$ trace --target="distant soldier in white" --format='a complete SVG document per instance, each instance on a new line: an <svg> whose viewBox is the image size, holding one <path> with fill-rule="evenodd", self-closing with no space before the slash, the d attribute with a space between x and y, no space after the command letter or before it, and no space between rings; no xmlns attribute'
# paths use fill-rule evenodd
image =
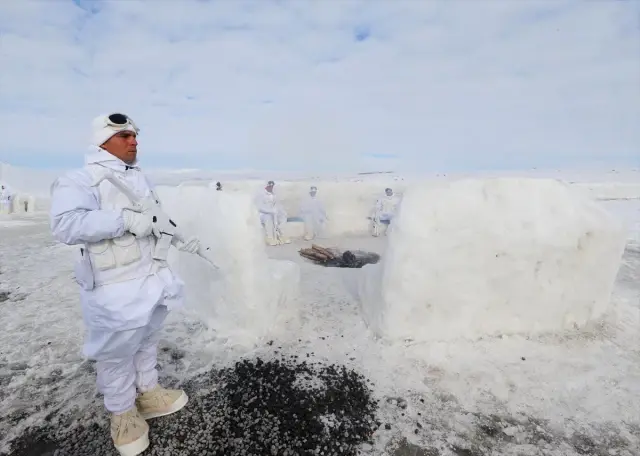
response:
<svg viewBox="0 0 640 456"><path fill-rule="evenodd" d="M305 231L304 236L304 240L311 240L321 235L327 218L327 217L323 202L317 198L317 187L312 186L309 192L309 196L304 199L300 208L300 215L304 222Z"/></svg>
<svg viewBox="0 0 640 456"><path fill-rule="evenodd" d="M170 311L181 306L184 299L184 283L171 269L166 261L154 259L154 249L157 239L153 234L154 219L150 214L134 208L126 196L109 181L94 185L99 174L108 171L140 197L157 197L152 186L139 167L137 156L137 127L128 116L116 113L95 118L92 123L92 151L86 156L84 168L71 171L58 178L51 187L51 227L54 238L65 244L78 246L74 275L80 287L81 304L86 330L83 354L96 362L97 387L104 397L104 405L111 415L110 433L115 447L122 456L133 456L142 453L149 445L147 420L176 412L186 405L188 398L184 391L164 388L158 384L157 347L165 319ZM180 250L196 254L200 242L193 238L178 246Z"/></svg>
<svg viewBox="0 0 640 456"><path fill-rule="evenodd" d="M255 203L259 211L261 223L265 230L266 244L273 246L280 244L289 244L291 241L283 235L283 228L287 221L287 215L283 208L281 208L273 191L275 185L274 181L269 181L263 191L258 194L255 199Z"/></svg>
<svg viewBox="0 0 640 456"><path fill-rule="evenodd" d="M0 214L10 214L12 211L12 205L13 195L9 188L4 185L0 185Z"/></svg>
<svg viewBox="0 0 640 456"><path fill-rule="evenodd" d="M374 236L378 236L386 234L388 228L395 214L399 200L394 194L392 188L385 188L385 195L377 200L374 209L372 219L372 233Z"/></svg>

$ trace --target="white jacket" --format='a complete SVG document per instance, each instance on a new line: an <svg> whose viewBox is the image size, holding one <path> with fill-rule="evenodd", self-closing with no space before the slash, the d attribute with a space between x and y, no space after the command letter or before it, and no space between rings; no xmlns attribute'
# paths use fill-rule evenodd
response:
<svg viewBox="0 0 640 456"><path fill-rule="evenodd" d="M313 197L309 195L302 202L300 206L300 215L304 220L309 219L318 222L324 222L327 218L326 211L324 205L321 200L316 197Z"/></svg>
<svg viewBox="0 0 640 456"><path fill-rule="evenodd" d="M391 218L395 213L400 200L396 195L384 195L376 201L374 212L374 216L379 219L383 218Z"/></svg>
<svg viewBox="0 0 640 456"><path fill-rule="evenodd" d="M140 196L148 196L153 192L152 187L137 165L130 166L100 148L95 148L95 153L88 155L84 169L72 171L57 179L51 187L51 230L55 239L69 245L78 245L77 260L75 267L76 279L81 287L81 297L85 322L88 326L116 331L139 327L147 324L154 308L163 296L169 308L182 304L182 281L172 273L167 264L153 259L152 252L156 239L152 236L140 239L125 231L121 208L131 205L130 201L108 181L104 181L97 187L92 187L95 172L107 168Z"/></svg>
<svg viewBox="0 0 640 456"><path fill-rule="evenodd" d="M258 209L261 214L277 215L280 211L280 209L274 194L269 192L265 189L261 190L254 199L254 201Z"/></svg>

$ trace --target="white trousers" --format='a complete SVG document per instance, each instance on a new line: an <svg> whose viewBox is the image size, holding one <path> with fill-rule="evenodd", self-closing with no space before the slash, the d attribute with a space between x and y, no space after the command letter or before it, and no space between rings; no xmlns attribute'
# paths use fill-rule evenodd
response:
<svg viewBox="0 0 640 456"><path fill-rule="evenodd" d="M391 214L384 213L380 214L375 214L372 220L371 226L372 234L375 236L386 235L388 231L393 215Z"/></svg>
<svg viewBox="0 0 640 456"><path fill-rule="evenodd" d="M269 240L274 240L278 238L278 232L287 221L286 214L280 212L276 215L268 214L261 214L260 218L265 231L266 238Z"/></svg>
<svg viewBox="0 0 640 456"><path fill-rule="evenodd" d="M309 216L303 217L304 225L304 239L310 240L322 235L323 230L324 226L323 220L317 217Z"/></svg>
<svg viewBox="0 0 640 456"><path fill-rule="evenodd" d="M3 214L10 214L11 212L12 206L12 202L10 201L2 200L4 201L0 201L0 213Z"/></svg>
<svg viewBox="0 0 640 456"><path fill-rule="evenodd" d="M96 360L97 382L98 391L104 396L104 403L107 410L113 413L122 413L134 407L137 391L144 392L150 390L158 384L157 357L157 346L161 335L160 331L168 314L168 308L163 304L159 304L154 310L147 325L136 329L98 334L93 329L90 337L103 339L103 343Z"/></svg>

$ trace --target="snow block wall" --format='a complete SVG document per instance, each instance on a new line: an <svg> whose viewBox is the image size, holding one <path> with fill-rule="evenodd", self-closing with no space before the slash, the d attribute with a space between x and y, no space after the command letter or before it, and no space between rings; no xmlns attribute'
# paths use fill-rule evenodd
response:
<svg viewBox="0 0 640 456"><path fill-rule="evenodd" d="M16 213L18 214L31 213L45 209L48 207L44 199L37 199L34 195L21 191L17 192L14 187L6 182L0 181L1 184L9 189L11 193L11 200L8 209L9 213L13 214Z"/></svg>
<svg viewBox="0 0 640 456"><path fill-rule="evenodd" d="M596 182L592 183L574 183L573 186L583 191L589 196L594 199L601 200L640 200L640 183L612 182Z"/></svg>
<svg viewBox="0 0 640 456"><path fill-rule="evenodd" d="M408 188L388 237L387 251L380 264L364 266L359 278L358 293L364 319L375 334L386 339L423 341L433 339L477 338L481 336L561 330L583 326L606 313L626 240L626 232L617 220L586 196L555 180L502 178L486 180L463 180Z"/></svg>
<svg viewBox="0 0 640 456"><path fill-rule="evenodd" d="M297 318L297 299L300 276L299 265L290 261L268 259L259 220L250 194L217 192L205 187L181 186L176 187L158 187L157 191L165 210L187 236L196 236L214 251L219 271L215 270L199 257L171 249L170 262L186 284L187 308L191 310L221 337L229 339L229 343L250 346Z"/></svg>
<svg viewBox="0 0 640 456"><path fill-rule="evenodd" d="M50 205L50 186L58 175L64 172L55 170L46 171L27 168L18 167L2 163L0 163L0 182L8 186L14 194L12 209L14 213L18 213L46 211Z"/></svg>
<svg viewBox="0 0 640 456"><path fill-rule="evenodd" d="M18 193L13 195L12 208L13 213L32 213L43 209L44 204L38 204L35 196L29 194L23 193Z"/></svg>

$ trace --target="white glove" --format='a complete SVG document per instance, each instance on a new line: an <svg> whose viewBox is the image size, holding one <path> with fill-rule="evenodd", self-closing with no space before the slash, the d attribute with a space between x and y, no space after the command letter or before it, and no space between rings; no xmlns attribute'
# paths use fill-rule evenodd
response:
<svg viewBox="0 0 640 456"><path fill-rule="evenodd" d="M152 217L144 212L138 212L128 209L123 209L122 213L125 230L130 232L137 237L145 237L152 234L153 224Z"/></svg>
<svg viewBox="0 0 640 456"><path fill-rule="evenodd" d="M191 237L183 243L178 243L177 247L179 251L187 252L188 253L195 254L197 253L200 246L200 240L194 237Z"/></svg>

